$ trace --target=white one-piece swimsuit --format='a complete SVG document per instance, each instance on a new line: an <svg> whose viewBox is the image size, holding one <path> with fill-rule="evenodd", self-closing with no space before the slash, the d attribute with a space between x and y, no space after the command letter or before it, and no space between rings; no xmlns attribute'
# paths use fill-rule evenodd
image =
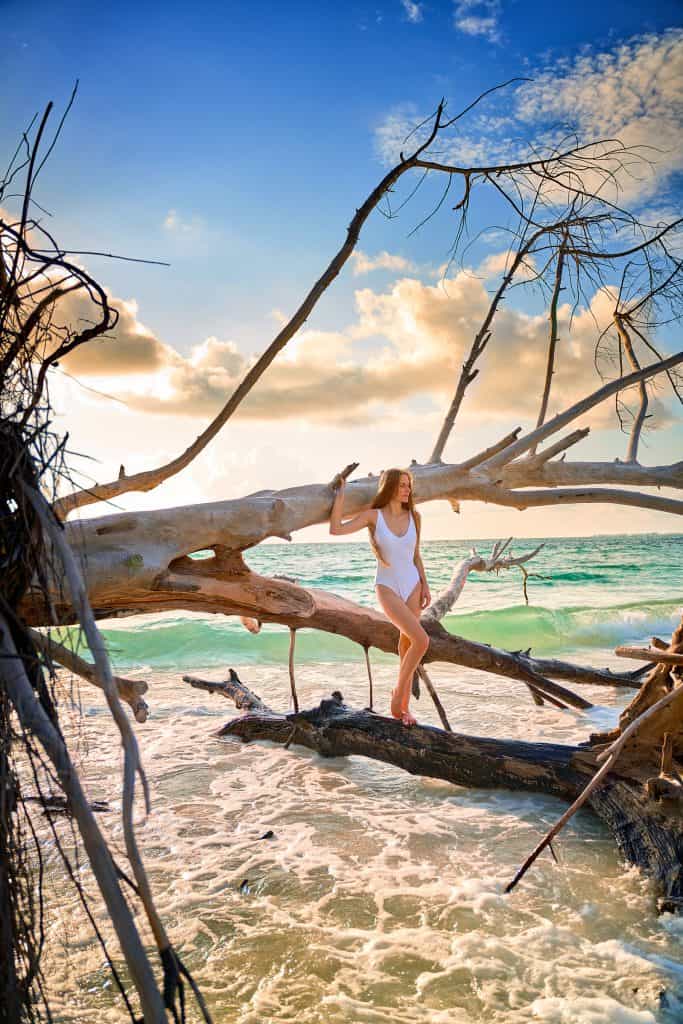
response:
<svg viewBox="0 0 683 1024"><path fill-rule="evenodd" d="M420 578L414 559L417 537L417 533L412 512L410 515L409 524L405 534L399 537L390 530L385 521L381 509L378 509L375 531L375 539L385 561L390 565L384 567L378 560L375 582L389 587L405 601L409 597Z"/></svg>

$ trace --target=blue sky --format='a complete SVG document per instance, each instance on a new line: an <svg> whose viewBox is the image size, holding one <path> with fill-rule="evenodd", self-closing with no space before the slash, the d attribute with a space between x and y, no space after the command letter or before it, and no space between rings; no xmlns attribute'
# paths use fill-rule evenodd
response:
<svg viewBox="0 0 683 1024"><path fill-rule="evenodd" d="M598 74L619 82L626 65L637 90L660 92L643 116L635 108L624 116L658 137L681 117L668 110L680 96L661 68L661 53L680 55L681 4L621 2L558 4L486 2L392 3L373 4L103 4L4 3L3 105L0 111L0 143L8 156L33 115L52 98L57 122L77 77L80 89L58 145L42 173L38 201L53 214L48 225L64 245L167 261L171 267L152 267L88 257L83 261L159 342L185 357L211 337L247 357L268 345L282 313L291 313L341 242L350 217L387 168L386 125L423 117L445 95L453 112L490 86L519 74L538 79L546 119L556 115L551 98L555 72L567 98L579 87L583 105ZM327 337L354 330L356 358L381 349L385 336L358 327L358 290L365 290L375 318L382 294L396 303L415 300L415 291L392 292L398 278L407 275L431 288L451 242L452 221L446 213L409 238L409 233L427 208L419 199L392 223L375 213L364 232L359 247L372 258L385 251L405 263L360 275L347 267L306 325ZM195 499L325 477L321 451L280 460L294 479L274 480L263 461L278 454L282 426L265 421L250 426L254 440L252 471L235 462L228 480L215 465L211 485L202 486L197 475L187 489ZM163 426L159 413L148 414L150 443L169 446L202 429L201 413L195 407L188 416L182 408ZM668 156L654 188L633 197L633 203L673 208L680 194L681 155ZM403 436L396 424L377 458L399 463L428 456L432 420L422 439L411 419L416 451L402 453ZM65 394L77 434L92 411L72 390ZM412 397L406 411L432 410L435 424L445 399L424 394ZM500 211L483 197L474 214L474 228L496 222ZM325 441L324 452L344 464L342 428ZM509 114L516 100L508 92L485 109L488 114ZM290 452L310 430L304 423L291 424ZM598 123L606 111L582 109L583 125ZM472 120L464 131L472 145L483 123ZM471 255L476 264L496 247L474 246ZM645 525L665 529L662 517L652 516ZM166 504L178 497L172 489L155 503ZM106 433L127 430L113 419ZM473 434L485 438L485 425L477 425Z"/></svg>

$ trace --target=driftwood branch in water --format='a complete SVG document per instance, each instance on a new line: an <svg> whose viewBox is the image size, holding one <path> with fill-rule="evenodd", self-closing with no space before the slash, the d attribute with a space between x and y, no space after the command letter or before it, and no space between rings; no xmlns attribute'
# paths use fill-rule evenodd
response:
<svg viewBox="0 0 683 1024"><path fill-rule="evenodd" d="M289 652L288 659L288 664L290 684L290 689L293 706L295 712L299 710L299 706L295 680L294 663L294 657L296 634L296 629L290 626Z"/></svg>
<svg viewBox="0 0 683 1024"><path fill-rule="evenodd" d="M511 555L503 557L512 542L511 536L506 542L500 540L495 543L491 554L487 559L480 555L473 546L470 556L457 564L448 585L422 614L421 619L423 624L440 622L458 599L463 590L470 572L496 572L516 566L523 568L524 564L536 555L544 545L540 544L530 552L516 558ZM529 690L535 703L542 706L545 699L559 708L566 708L567 704L546 693L542 697L538 688L528 683ZM425 683L436 705L444 727L450 729L445 715L429 678L425 675Z"/></svg>
<svg viewBox="0 0 683 1024"><path fill-rule="evenodd" d="M423 665L419 665L417 669L418 676L423 680L435 706L443 727L447 732L453 732L449 722L442 704L434 686L426 670Z"/></svg>
<svg viewBox="0 0 683 1024"><path fill-rule="evenodd" d="M505 541L497 541L494 545L491 555L487 558L480 555L476 548L472 548L471 555L456 565L450 582L446 589L441 592L421 616L421 621L441 621L458 599L464 588L469 572L498 572L517 566L521 566L530 560L544 547L543 543L521 556L515 557L511 555L503 557L512 541L512 537Z"/></svg>
<svg viewBox="0 0 683 1024"><path fill-rule="evenodd" d="M11 631L6 620L0 614L0 680L17 713L22 729L34 735L39 741L53 765L78 825L94 876L101 892L127 964L141 1000L145 1022L162 1022L165 1018L163 1001L132 914L121 890L116 867L81 785L79 776L71 760L63 738L36 697L12 638Z"/></svg>
<svg viewBox="0 0 683 1024"><path fill-rule="evenodd" d="M639 660L643 660L665 664L673 666L683 666L683 654L676 654L654 648L628 647L619 647L614 651L618 656L628 658Z"/></svg>
<svg viewBox="0 0 683 1024"><path fill-rule="evenodd" d="M172 973L182 966L169 940L165 926L156 908L146 870L139 849L133 818L136 776L140 778L146 813L151 810L151 802L147 778L141 760L136 736L121 706L111 667L102 636L97 626L86 588L76 558L64 536L64 531L42 494L24 483L22 489L40 521L44 536L61 564L73 606L76 610L95 662L95 667L120 736L124 755L122 797L122 825L127 856L131 866L137 887L137 894L143 907L160 956L165 966L165 981L167 989L171 984Z"/></svg>
<svg viewBox="0 0 683 1024"><path fill-rule="evenodd" d="M590 747L470 736L420 724L407 728L392 718L347 707L339 692L316 707L291 714L277 714L268 707L236 717L220 729L218 736L237 737L245 741L266 740L287 745L302 745L326 757L361 755L394 765L414 775L437 778L468 787L498 787L550 794L573 803L591 781L598 766L595 753ZM660 909L678 909L683 901L683 814L680 809L673 813L649 799L642 777L619 772L606 775L586 797L586 804L608 825L623 855L652 878L661 897ZM242 685L231 670L233 691L238 694Z"/></svg>
<svg viewBox="0 0 683 1024"><path fill-rule="evenodd" d="M601 669L586 666L582 666L552 658L531 657L530 650L512 652L517 657L528 661L530 667L541 675L556 679L562 679L579 683L602 686L611 686L619 688L639 688L642 676L649 670L650 665L644 665L627 673L617 673L609 668Z"/></svg>
<svg viewBox="0 0 683 1024"><path fill-rule="evenodd" d="M83 570L88 579L90 601L99 618L114 615L123 609L130 613L184 609L238 616L254 632L266 621L294 628L311 628L343 636L365 648L374 647L389 653L397 653L398 630L382 613L321 589L305 588L286 580L264 577L249 570L240 553L214 543L215 558L198 560L182 557L172 560L170 570L159 562L159 549L164 540L173 542L173 530L169 521L163 522L166 513L158 513L159 521L145 525L145 541L141 538L139 559L128 567L121 558L121 540L136 529L136 516L106 517L107 525L94 528L88 558L83 560ZM427 617L424 624L431 640L423 662L442 661L517 680L532 686L542 697L546 693L565 704L581 709L589 707L591 703L551 679L564 679L579 683L633 687L639 672L620 674L575 665L555 659L536 659L528 652L511 652L460 638ZM28 599L22 607L25 620L39 625L45 620L45 607ZM55 593L55 607L63 623L73 621L73 613L68 604ZM224 517L216 515L205 526L213 531L224 525ZM78 525L79 531L89 531L89 521ZM116 551L115 564L109 569L109 559Z"/></svg>
<svg viewBox="0 0 683 1024"><path fill-rule="evenodd" d="M683 794L679 772L672 778L674 754L683 755L683 684L670 686L670 672L667 664L657 663L629 707L621 716L620 727L609 746L596 751L596 765L601 765L593 777L569 808L543 837L507 886L506 892L511 891L538 857L582 805L586 803L619 761L621 771L628 773L628 758L623 757L624 752L631 754L631 773L640 768L639 778L642 785L642 769L653 763L661 746L660 776L647 779L645 789L647 799L664 799L680 801ZM679 656L683 650L683 620L675 631L666 653L673 657ZM679 832L683 826L683 816L674 809L671 817L674 824L678 822ZM591 737L594 746L599 746L601 737ZM683 857L679 869L683 876ZM667 691L658 697L662 689Z"/></svg>
<svg viewBox="0 0 683 1024"><path fill-rule="evenodd" d="M360 605L324 590L303 587L259 576L242 564L243 572L238 574L232 561L224 573L211 559L201 560L182 559L176 563L174 573L160 576L149 590L130 579L125 606L128 611L152 612L180 608L247 617L252 615L258 603L260 621L278 623L293 628L307 627L344 636L362 646L373 646L390 653L398 653L399 630L380 612ZM537 690L541 696L547 694L578 710L592 707L590 702L536 671L533 658L464 639L451 634L438 622L426 621L424 625L430 637L430 644L422 662L441 661L462 665L499 676L519 680ZM113 595L101 590L92 601L100 616L111 615L122 606L123 595L117 590ZM26 619L41 614L41 608L24 607L22 611ZM63 603L59 608L66 622L71 621L71 608ZM579 679L577 666L569 666L575 680Z"/></svg>
<svg viewBox="0 0 683 1024"><path fill-rule="evenodd" d="M620 763L626 758L637 763L645 759L652 759L652 750L660 746L663 733L669 733L673 757L683 759L683 700L678 699L674 702L667 702L660 713L640 727L636 735L622 755ZM661 701L674 691L679 668L665 662L656 662L652 667L644 683L620 716L618 730L593 738L595 743L611 744L636 720L643 722L643 713ZM676 656L683 655L683 618L672 635L670 643L663 652ZM679 697L683 697L680 686L678 686ZM656 651L662 650L657 644Z"/></svg>
<svg viewBox="0 0 683 1024"><path fill-rule="evenodd" d="M679 707L677 718L679 722L683 721L683 686L679 686L645 711L623 731L610 747L597 755L596 762L604 762L596 773L572 804L540 841L510 882L505 891L510 892L518 883L540 854L551 842L578 810L587 802L609 772L613 770L626 743L644 726L645 722L676 701ZM653 787L648 784L647 796L653 796ZM665 793L660 787L655 793L660 796ZM665 792L670 797L670 792Z"/></svg>
<svg viewBox="0 0 683 1024"><path fill-rule="evenodd" d="M228 679L220 682L212 682L188 675L183 675L183 681L195 688L225 697L234 702L236 707L241 710L262 711L268 711L266 706L259 697L246 687L239 679L236 672L231 667Z"/></svg>
<svg viewBox="0 0 683 1024"><path fill-rule="evenodd" d="M58 643L53 638L34 629L29 629L29 634L36 646L51 662L55 662L99 688L103 689L101 681L94 665L84 660L63 644ZM148 689L148 684L142 680L130 680L114 675L113 680L121 699L127 702L132 710L136 721L143 723L147 720L149 708L142 696Z"/></svg>

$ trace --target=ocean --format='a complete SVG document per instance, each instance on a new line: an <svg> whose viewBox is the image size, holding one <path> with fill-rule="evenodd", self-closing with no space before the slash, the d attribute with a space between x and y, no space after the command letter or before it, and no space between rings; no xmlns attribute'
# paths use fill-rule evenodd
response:
<svg viewBox="0 0 683 1024"><path fill-rule="evenodd" d="M220 680L230 667L274 709L288 709L288 629L267 624L254 636L237 622L208 615L172 612L100 623L117 672L149 681L150 719L136 727L154 805L145 822L139 805L139 839L159 907L172 939L202 988L217 1022L235 1024L274 1022L401 1024L527 1024L672 1024L683 1019L683 919L657 914L650 884L622 862L607 829L588 811L579 812L554 843L559 863L544 855L510 896L503 893L507 881L565 806L552 797L453 786L358 757L325 759L307 750L216 738L215 731L236 712L226 701L183 684L184 673ZM529 566L528 607L523 598L521 573L472 574L445 627L467 638L602 667L633 668L613 654L615 645L669 637L683 611L683 534L551 539ZM436 662L430 673L456 731L572 743L614 723L633 692L580 686L595 707L583 713L533 705L523 684ZM47 834L43 849L49 882L49 988L58 1022L120 1021L123 1015L97 944ZM124 849L119 822L121 749L98 691L64 677L62 709L91 799L108 800L112 810L97 817L118 851ZM373 552L365 543L269 544L245 553L246 562L259 573L285 575L367 605L375 605ZM296 687L303 707L338 689L353 706L368 702L364 651L341 637L300 629L296 643ZM420 547L434 597L473 542L427 540ZM397 658L371 650L376 709L387 707ZM439 724L426 695L410 705L418 720ZM518 555L536 545L528 540L514 544ZM93 890L87 864L81 869L85 887ZM474 542L485 555L493 542ZM69 695L81 706L69 713Z"/></svg>

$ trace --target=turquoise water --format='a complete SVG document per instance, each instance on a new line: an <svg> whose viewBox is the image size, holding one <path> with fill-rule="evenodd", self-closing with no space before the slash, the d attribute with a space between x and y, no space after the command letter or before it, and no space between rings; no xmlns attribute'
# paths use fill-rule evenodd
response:
<svg viewBox="0 0 683 1024"><path fill-rule="evenodd" d="M566 805L549 796L451 786L360 757L324 759L303 748L216 738L217 729L236 712L226 701L183 684L183 672L223 679L229 666L274 709L288 709L288 630L266 624L257 636L221 617L173 613L107 621L102 626L117 669L148 681L149 720L135 727L152 795L152 811L137 834L161 916L208 1000L217 1024L357 1024L676 1024L683 1019L683 919L658 914L648 880L622 862L606 826L582 810L553 842L559 863L543 855L509 897L504 886ZM462 635L513 649L524 647L598 666L632 667L614 656L614 645L670 636L683 607L683 535L551 539L529 568L545 578L529 580L529 608L524 605L520 574L472 575L445 626ZM632 693L584 685L580 691L596 705L585 713L532 705L524 685L452 665L434 664L431 674L454 728L465 733L573 743L613 724ZM96 942L46 834L49 887L60 910L48 922L49 978L57 1024L117 1024L122 1017ZM371 606L374 560L367 544L268 545L245 556L256 572L290 575L306 586L326 589ZM82 684L79 697L86 717L68 723L68 736L83 753L80 768L90 797L109 801L113 811L97 818L124 862L120 816L120 742L100 693ZM300 630L296 642L296 683L302 707L311 706L337 687L354 707L367 701L367 677L361 648L339 637ZM470 544L425 541L422 552L433 595L443 587ZM396 672L396 657L371 652L377 709L385 709ZM420 722L439 724L426 694L411 706ZM515 547L518 553L536 545L526 540Z"/></svg>
<svg viewBox="0 0 683 1024"><path fill-rule="evenodd" d="M499 575L472 573L452 614L444 619L445 628L467 638L512 649L532 647L534 653L547 655L575 649L600 650L672 632L683 605L683 535L641 535L637 536L551 539L529 565L528 608L524 603L521 572L514 569ZM112 621L102 625L113 660L121 668L194 668L233 664L281 664L287 657L289 634L286 628L266 623L259 635L249 634L239 622L215 616L172 613ZM375 561L367 543L268 545L246 553L245 559L252 569L265 575L285 574L304 586L328 590L364 605L377 607L373 586ZM358 647L341 637L304 629L297 633L297 660L302 663L343 662L358 659ZM433 597L448 584L455 565L470 552L472 542L426 541L420 546ZM516 555L532 549L541 541L525 540L513 545ZM473 542L482 555L491 551L492 541ZM390 658L374 652L376 659Z"/></svg>

